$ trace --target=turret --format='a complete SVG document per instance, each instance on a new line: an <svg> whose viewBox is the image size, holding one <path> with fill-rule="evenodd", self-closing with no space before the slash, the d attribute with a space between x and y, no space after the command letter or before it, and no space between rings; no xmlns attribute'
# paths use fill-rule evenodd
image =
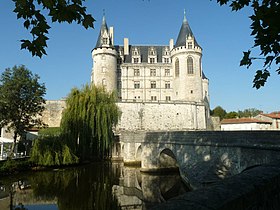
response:
<svg viewBox="0 0 280 210"><path fill-rule="evenodd" d="M195 38L186 18L185 11L184 13L184 19L174 47L171 52L172 63L174 71L174 91L175 99L178 100L194 102L202 102L203 100L202 74L201 64L202 50Z"/></svg>
<svg viewBox="0 0 280 210"><path fill-rule="evenodd" d="M109 31L107 25L105 18L104 14L101 27L97 42L95 47L92 51L92 54L93 64L91 82L97 86L103 86L107 91L112 92L117 90L117 52L114 47L113 44L113 30L112 26Z"/></svg>

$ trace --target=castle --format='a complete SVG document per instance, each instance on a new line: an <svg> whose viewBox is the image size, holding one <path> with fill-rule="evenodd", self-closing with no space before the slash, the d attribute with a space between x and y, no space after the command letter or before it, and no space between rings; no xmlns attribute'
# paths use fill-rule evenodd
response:
<svg viewBox="0 0 280 210"><path fill-rule="evenodd" d="M202 56L202 49L199 45L192 31L184 14L183 22L178 36L175 45L173 39L170 39L169 44L160 46L154 45L130 45L128 38L124 38L124 45L114 45L114 32L113 27L108 28L104 15L96 45L92 51L93 66L91 77L91 82L97 86L102 86L107 90L116 92L118 97L118 106L120 107L122 114L120 121L117 127L118 130L204 130L209 128L209 101L208 80L204 74L202 68L201 60Z"/></svg>

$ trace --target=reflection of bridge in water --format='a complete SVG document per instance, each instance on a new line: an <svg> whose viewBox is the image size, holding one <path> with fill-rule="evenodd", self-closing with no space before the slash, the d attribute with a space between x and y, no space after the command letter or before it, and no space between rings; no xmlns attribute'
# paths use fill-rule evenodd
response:
<svg viewBox="0 0 280 210"><path fill-rule="evenodd" d="M146 208L168 200L172 198L185 193L189 190L182 181L179 173L175 173L163 175L157 174L158 175L152 174L142 173L139 168L127 167L122 167L122 170L119 182L119 185L114 185L112 190L118 201L122 209L144 209Z"/></svg>

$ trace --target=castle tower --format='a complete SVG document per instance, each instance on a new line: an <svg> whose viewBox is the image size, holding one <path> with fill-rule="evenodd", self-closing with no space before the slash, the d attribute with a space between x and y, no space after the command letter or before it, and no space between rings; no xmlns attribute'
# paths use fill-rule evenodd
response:
<svg viewBox="0 0 280 210"><path fill-rule="evenodd" d="M178 100L193 102L202 102L204 93L203 92L202 77L203 77L201 65L202 49L197 42L194 36L186 18L185 11L183 21L176 43L174 47L171 51L172 64L174 71L174 95L177 101Z"/></svg>
<svg viewBox="0 0 280 210"><path fill-rule="evenodd" d="M97 86L103 86L107 91L112 92L117 90L117 52L114 47L113 42L113 27L110 27L109 31L106 23L105 16L103 16L102 24L97 42L95 47L92 51L93 67L92 69L91 82Z"/></svg>

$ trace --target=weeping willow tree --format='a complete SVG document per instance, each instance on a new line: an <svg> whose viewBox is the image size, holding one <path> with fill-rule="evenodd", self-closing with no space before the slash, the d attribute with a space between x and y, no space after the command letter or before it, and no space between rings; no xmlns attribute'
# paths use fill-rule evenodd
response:
<svg viewBox="0 0 280 210"><path fill-rule="evenodd" d="M63 113L61 124L62 133L69 148L79 157L83 160L95 158L103 159L108 157L111 148L113 137L113 132L112 128L117 124L120 115L120 111L115 103L116 99L115 94L106 92L103 88L87 85L81 89L73 88L66 100L66 108Z"/></svg>

